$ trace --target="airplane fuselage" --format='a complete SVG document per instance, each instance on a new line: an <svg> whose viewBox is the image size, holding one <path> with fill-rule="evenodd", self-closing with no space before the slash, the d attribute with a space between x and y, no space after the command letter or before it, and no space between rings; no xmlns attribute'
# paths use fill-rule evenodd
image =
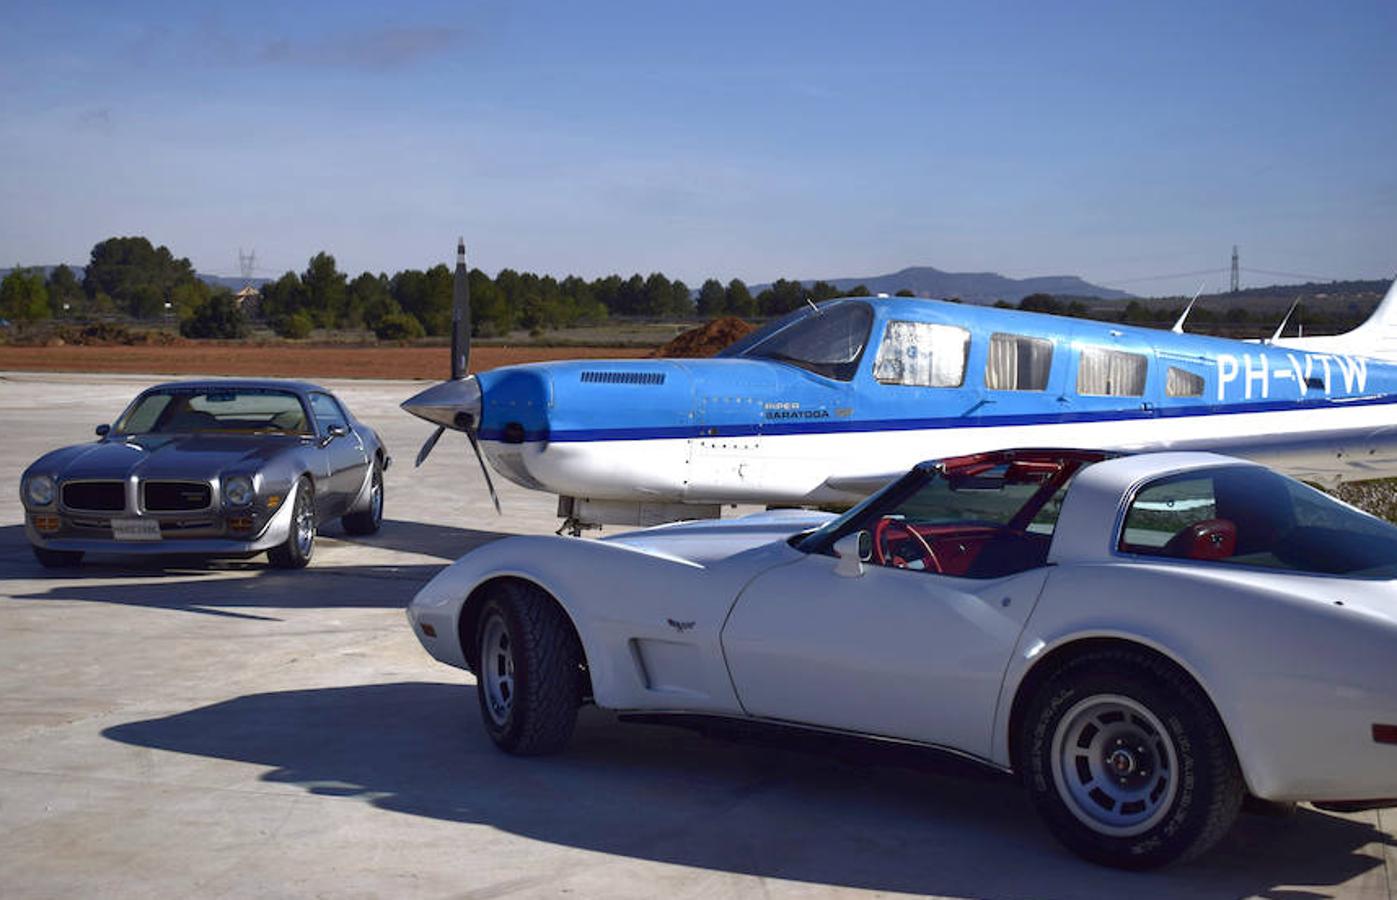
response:
<svg viewBox="0 0 1397 900"><path fill-rule="evenodd" d="M517 366L479 373L479 439L493 468L520 485L565 496L647 503L812 503L852 501L921 460L1031 445L1125 450L1210 449L1256 459L1302 479L1326 481L1397 476L1397 365L1337 352L1320 352L1007 310L915 299L867 298L836 301L792 316L725 358L682 360L571 361Z"/></svg>

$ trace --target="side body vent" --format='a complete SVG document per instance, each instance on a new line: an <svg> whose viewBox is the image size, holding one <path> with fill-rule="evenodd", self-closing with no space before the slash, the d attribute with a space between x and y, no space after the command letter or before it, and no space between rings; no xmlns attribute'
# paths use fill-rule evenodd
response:
<svg viewBox="0 0 1397 900"><path fill-rule="evenodd" d="M664 385L666 378L666 374L662 372L597 371L583 371L580 375L580 382L586 383L637 385Z"/></svg>

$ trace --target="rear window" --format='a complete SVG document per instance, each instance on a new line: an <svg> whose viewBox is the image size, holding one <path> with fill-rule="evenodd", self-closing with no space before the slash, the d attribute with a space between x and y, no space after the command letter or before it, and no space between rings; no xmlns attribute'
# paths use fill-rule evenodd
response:
<svg viewBox="0 0 1397 900"><path fill-rule="evenodd" d="M1141 555L1201 560L1317 574L1383 578L1397 577L1397 527L1361 512L1303 484L1258 466L1225 466L1162 478L1138 489L1127 511L1118 543L1120 550Z"/></svg>

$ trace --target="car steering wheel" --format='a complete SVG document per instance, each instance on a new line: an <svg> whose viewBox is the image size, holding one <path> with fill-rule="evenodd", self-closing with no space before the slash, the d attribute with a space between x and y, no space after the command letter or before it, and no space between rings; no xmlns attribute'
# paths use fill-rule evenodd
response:
<svg viewBox="0 0 1397 900"><path fill-rule="evenodd" d="M893 539L900 539L905 543L909 540L920 553L924 571L941 573L943 569L935 552L923 536L913 528L901 521L890 518L881 518L875 527L873 533L873 546L874 562L881 565L888 565L899 568L908 568L909 561L890 552Z"/></svg>

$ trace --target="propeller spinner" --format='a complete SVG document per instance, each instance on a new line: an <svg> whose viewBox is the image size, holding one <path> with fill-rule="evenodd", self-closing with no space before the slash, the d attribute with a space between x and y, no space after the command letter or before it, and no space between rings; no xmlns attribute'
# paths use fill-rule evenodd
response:
<svg viewBox="0 0 1397 900"><path fill-rule="evenodd" d="M424 443L416 458L416 465L420 466L430 454L446 429L464 432L479 463L497 513L501 512L499 500L481 451L477 434L482 410L482 394L476 377L468 374L471 327L468 272L463 239L459 239L453 285L453 312L451 336L451 379L424 390L401 404L404 410L438 426Z"/></svg>

